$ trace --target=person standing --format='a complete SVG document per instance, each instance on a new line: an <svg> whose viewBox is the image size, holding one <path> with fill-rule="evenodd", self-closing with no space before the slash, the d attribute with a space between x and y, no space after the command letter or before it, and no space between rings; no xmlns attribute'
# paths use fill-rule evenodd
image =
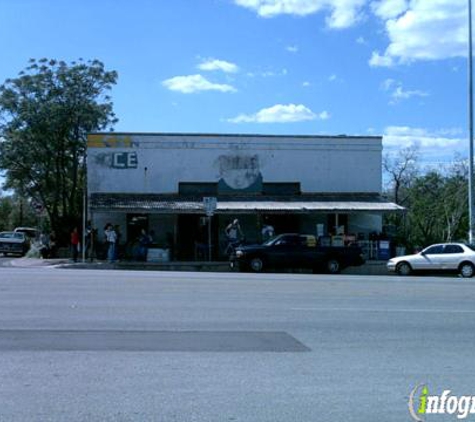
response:
<svg viewBox="0 0 475 422"><path fill-rule="evenodd" d="M226 227L225 232L227 239L232 243L237 242L241 237L242 239L243 235L238 219L235 219Z"/></svg>
<svg viewBox="0 0 475 422"><path fill-rule="evenodd" d="M266 221L263 226L261 232L262 241L264 242L268 240L273 237L274 237L275 233L274 227L271 225Z"/></svg>
<svg viewBox="0 0 475 422"><path fill-rule="evenodd" d="M117 225L113 226L113 230L115 231L116 235L115 247L114 254L114 261L118 260L119 258L119 249L122 236L121 230L120 229L120 225L116 224Z"/></svg>
<svg viewBox="0 0 475 422"><path fill-rule="evenodd" d="M144 261L148 260L147 259L147 255L149 246L151 243L151 238L149 234L148 235L145 229L141 229L141 233L139 237L139 260Z"/></svg>
<svg viewBox="0 0 475 422"><path fill-rule="evenodd" d="M92 260L91 250L92 240L92 228L91 221L88 221L86 226L85 237L85 242L84 246L85 250L85 254L84 255L86 259L91 258L91 262Z"/></svg>
<svg viewBox="0 0 475 422"><path fill-rule="evenodd" d="M78 257L80 241L79 240L79 233L77 227L74 227L73 231L71 233L71 238L70 242L71 244L71 253L73 261L76 262Z"/></svg>
<svg viewBox="0 0 475 422"><path fill-rule="evenodd" d="M240 226L238 219L234 219L225 229L225 233L228 243L225 250L225 255L229 255L233 252L235 248L242 239L243 237L243 233Z"/></svg>
<svg viewBox="0 0 475 422"><path fill-rule="evenodd" d="M56 258L57 256L57 247L58 249L57 243L57 239L56 232L52 230L49 236L49 244L50 258Z"/></svg>
<svg viewBox="0 0 475 422"><path fill-rule="evenodd" d="M105 232L106 241L107 245L107 258L110 263L114 262L116 258L116 249L117 235L112 224L107 224Z"/></svg>

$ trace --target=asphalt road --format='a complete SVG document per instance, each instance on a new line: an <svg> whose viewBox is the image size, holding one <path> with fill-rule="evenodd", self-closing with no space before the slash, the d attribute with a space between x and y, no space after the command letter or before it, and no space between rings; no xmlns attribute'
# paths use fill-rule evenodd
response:
<svg viewBox="0 0 475 422"><path fill-rule="evenodd" d="M410 421L407 396L418 383L426 383L433 394L441 394L446 388L459 395L475 395L475 281L457 278L336 276L308 275L135 272L13 268L1 267L0 272L0 421L278 421ZM428 415L427 421L457 420L456 416Z"/></svg>

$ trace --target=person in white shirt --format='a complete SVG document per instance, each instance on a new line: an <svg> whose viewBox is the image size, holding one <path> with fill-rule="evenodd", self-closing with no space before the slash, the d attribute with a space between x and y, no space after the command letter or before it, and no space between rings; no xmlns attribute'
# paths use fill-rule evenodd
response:
<svg viewBox="0 0 475 422"><path fill-rule="evenodd" d="M107 253L107 257L108 261L112 263L113 262L115 261L116 255L115 251L117 239L117 234L114 229L111 223L106 226L105 233L106 241L108 246Z"/></svg>

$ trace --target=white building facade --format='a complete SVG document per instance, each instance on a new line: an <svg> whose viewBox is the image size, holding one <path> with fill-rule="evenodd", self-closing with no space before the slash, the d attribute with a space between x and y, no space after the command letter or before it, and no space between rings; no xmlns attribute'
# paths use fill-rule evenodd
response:
<svg viewBox="0 0 475 422"><path fill-rule="evenodd" d="M203 198L216 198L216 209L211 220L211 241L214 259L221 257L224 229L230 219L239 218L246 239L251 242L260 240L260 228L264 221L273 225L277 233L288 232L312 233L331 240L333 236L362 240L382 230L382 215L386 212L402 211L401 207L381 199L382 175L382 137L320 136L291 136L192 134L97 133L88 135L88 152L87 157L89 212L94 226L101 230L106 223L119 224L122 234L121 241L123 245L132 244L140 227L153 233L154 241L159 247L172 247L174 259L197 259L197 246L209 243Z"/></svg>

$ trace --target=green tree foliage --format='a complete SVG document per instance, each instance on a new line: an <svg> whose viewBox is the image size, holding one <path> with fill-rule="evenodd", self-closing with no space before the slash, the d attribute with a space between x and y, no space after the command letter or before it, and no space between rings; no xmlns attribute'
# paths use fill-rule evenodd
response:
<svg viewBox="0 0 475 422"><path fill-rule="evenodd" d="M117 80L117 73L113 71L106 71L103 64L96 60L86 62L82 60L68 64L62 61L43 59L37 61L32 59L26 69L16 78L7 80L0 88L0 168L5 171L6 179L5 187L14 191L43 205L53 229L59 232L68 231L73 223L81 214L81 199L83 190L86 143L87 132L109 129L117 120L113 112L111 98L107 95Z"/></svg>
<svg viewBox="0 0 475 422"><path fill-rule="evenodd" d="M42 218L34 211L30 203L26 200L15 195L11 196L0 196L0 231L10 231L19 226L36 227Z"/></svg>
<svg viewBox="0 0 475 422"><path fill-rule="evenodd" d="M416 246L423 247L433 243L466 240L468 229L468 183L467 179L468 171L465 161L458 158L450 168L446 169L442 168L429 170L424 172L418 171L413 167L410 173L406 173L404 177L405 182L398 187L398 193L399 203L407 209L403 218L393 215L387 217L386 222L396 226L396 242L411 248ZM394 201L394 190L390 189L387 195Z"/></svg>

